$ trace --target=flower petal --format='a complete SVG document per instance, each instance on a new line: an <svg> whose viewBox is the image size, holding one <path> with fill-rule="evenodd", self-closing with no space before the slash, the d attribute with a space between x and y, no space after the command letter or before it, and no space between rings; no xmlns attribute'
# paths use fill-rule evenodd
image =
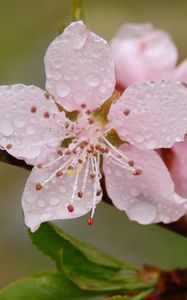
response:
<svg viewBox="0 0 187 300"><path fill-rule="evenodd" d="M105 40L93 33L86 27L82 21L78 21L70 24L64 31L64 33L62 34L53 41L48 48L45 57L45 64L47 80L46 84L46 88L65 109L69 111L86 109L87 110L92 110L100 106L103 102L109 98L114 90L115 84L115 74L109 46Z"/></svg>
<svg viewBox="0 0 187 300"><path fill-rule="evenodd" d="M126 24L122 26L114 37L111 42L111 47L116 70L117 82L124 88L138 80L151 80L170 79L173 75L178 55L177 50L170 36L165 32L154 28L152 24L135 24Z"/></svg>
<svg viewBox="0 0 187 300"><path fill-rule="evenodd" d="M181 196L187 198L187 138L185 141L178 143L175 144L172 148L172 154L173 152L172 158L173 158L171 163L170 166L169 170L171 174L173 180L174 180L176 192Z"/></svg>
<svg viewBox="0 0 187 300"><path fill-rule="evenodd" d="M143 224L147 224L159 222L169 223L175 221L185 213L185 209L180 198L174 194L174 186L166 167L156 152L152 151L145 151L139 150L134 147L128 145L124 145L119 148L131 159L134 160L137 166L142 169L142 174L138 176L135 176L125 169L120 167L106 159L104 161L104 170L106 181L106 188L109 196L112 200L115 206L121 210L125 210L129 218Z"/></svg>
<svg viewBox="0 0 187 300"><path fill-rule="evenodd" d="M185 59L176 69L175 74L174 76L175 80L179 80L184 82L187 83L187 59Z"/></svg>
<svg viewBox="0 0 187 300"><path fill-rule="evenodd" d="M86 169L86 163L82 168L79 174L75 171L64 172L62 176L58 173L62 170L62 165L66 162L76 160L76 155L69 157L70 156L61 159L53 163L48 167L44 165L41 169L34 167L27 182L22 199L22 205L25 217L25 224L33 231L37 230L41 223L47 221L61 219L70 219L79 217L89 212L93 206L94 182L90 177L87 179L85 188L82 197L78 197L78 192L83 188ZM45 158L40 161L44 164L49 164L58 157L57 153L48 152ZM78 180L74 200L72 204L74 209L72 213L68 210L68 206L71 202L76 179L76 175ZM102 193L96 197L96 204L102 199ZM40 190L40 183L44 186ZM38 190L35 188L38 182Z"/></svg>
<svg viewBox="0 0 187 300"><path fill-rule="evenodd" d="M164 147L170 147L177 141L181 141L184 139L184 135L187 131L187 89L183 83L171 81L161 81L157 82L139 82L135 83L126 90L118 101L111 106L108 117L110 122L109 126L117 130L120 137L124 140L141 149L154 149Z"/></svg>
<svg viewBox="0 0 187 300"><path fill-rule="evenodd" d="M58 124L55 121L55 116L61 117L62 115L58 110L53 100L49 99L47 100L43 92L40 88L33 86L27 86L19 84L8 86L0 86L0 146L5 148L9 153L19 159L24 159L27 163L34 164L44 147L44 143L52 146L60 143L54 139L62 135L62 131ZM47 143L47 140L53 140L53 143Z"/></svg>

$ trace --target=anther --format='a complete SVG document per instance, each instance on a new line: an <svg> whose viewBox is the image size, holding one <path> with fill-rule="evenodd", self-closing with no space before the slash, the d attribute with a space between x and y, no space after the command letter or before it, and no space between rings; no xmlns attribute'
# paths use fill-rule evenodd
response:
<svg viewBox="0 0 187 300"><path fill-rule="evenodd" d="M35 187L37 191L41 190L43 187L41 183L36 183Z"/></svg>
<svg viewBox="0 0 187 300"><path fill-rule="evenodd" d="M31 108L31 113L36 113L37 109L37 107L33 106Z"/></svg>
<svg viewBox="0 0 187 300"><path fill-rule="evenodd" d="M49 112L45 112L44 114L44 118L50 118L50 116Z"/></svg>
<svg viewBox="0 0 187 300"><path fill-rule="evenodd" d="M74 170L73 166L71 165L70 164L67 168L67 170Z"/></svg>
<svg viewBox="0 0 187 300"><path fill-rule="evenodd" d="M84 104L81 104L81 108L83 109L86 108L86 104L82 103Z"/></svg>
<svg viewBox="0 0 187 300"><path fill-rule="evenodd" d="M37 164L37 168L42 169L43 165L44 164L41 163Z"/></svg>
<svg viewBox="0 0 187 300"><path fill-rule="evenodd" d="M48 100L50 98L50 94L46 91L44 93L45 98Z"/></svg>
<svg viewBox="0 0 187 300"><path fill-rule="evenodd" d="M83 160L82 159L78 159L78 163L81 164L83 163Z"/></svg>
<svg viewBox="0 0 187 300"><path fill-rule="evenodd" d="M63 172L59 170L56 172L56 176L59 177L61 177L63 174Z"/></svg>
<svg viewBox="0 0 187 300"><path fill-rule="evenodd" d="M128 163L129 166L133 167L134 165L134 161L133 160L129 160Z"/></svg>
<svg viewBox="0 0 187 300"><path fill-rule="evenodd" d="M94 223L94 219L91 217L90 216L87 220L87 224L90 225L92 225Z"/></svg>
<svg viewBox="0 0 187 300"><path fill-rule="evenodd" d="M79 145L80 148L83 149L88 145L88 142L86 141L82 141Z"/></svg>
<svg viewBox="0 0 187 300"><path fill-rule="evenodd" d="M123 113L126 117L127 116L130 114L130 110L129 109L125 109Z"/></svg>
<svg viewBox="0 0 187 300"><path fill-rule="evenodd" d="M96 143L95 148L96 150L101 151L101 145L97 144Z"/></svg>
<svg viewBox="0 0 187 300"><path fill-rule="evenodd" d="M88 121L91 126L94 122L95 121L91 118L90 117Z"/></svg>
<svg viewBox="0 0 187 300"><path fill-rule="evenodd" d="M7 148L8 150L12 148L12 144L7 144L6 146L6 150Z"/></svg>
<svg viewBox="0 0 187 300"><path fill-rule="evenodd" d="M82 198L83 196L83 192L81 191L80 190L77 194L79 198Z"/></svg>
<svg viewBox="0 0 187 300"><path fill-rule="evenodd" d="M93 180L95 178L95 174L94 173L90 173L90 178Z"/></svg>
<svg viewBox="0 0 187 300"><path fill-rule="evenodd" d="M102 192L101 188L100 190L97 190L96 195L96 196L100 196Z"/></svg>
<svg viewBox="0 0 187 300"><path fill-rule="evenodd" d="M142 174L142 170L140 169L136 169L133 173L133 175L138 176Z"/></svg>
<svg viewBox="0 0 187 300"><path fill-rule="evenodd" d="M66 150L65 153L65 155L70 155L71 153L71 151L70 150Z"/></svg>
<svg viewBox="0 0 187 300"><path fill-rule="evenodd" d="M61 156L62 155L63 155L62 149L61 151L60 148L57 152L57 154Z"/></svg>
<svg viewBox="0 0 187 300"><path fill-rule="evenodd" d="M67 207L68 211L72 213L74 210L74 208L72 204L69 204Z"/></svg>

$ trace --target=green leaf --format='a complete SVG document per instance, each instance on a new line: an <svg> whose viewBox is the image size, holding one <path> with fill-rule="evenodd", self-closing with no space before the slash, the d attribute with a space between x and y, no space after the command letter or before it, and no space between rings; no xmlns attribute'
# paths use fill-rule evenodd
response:
<svg viewBox="0 0 187 300"><path fill-rule="evenodd" d="M53 224L48 222L49 223L43 223L38 230L34 233L28 232L30 233L30 237L32 241L40 251L49 256L59 264L59 251L63 248L70 247L74 247L80 250L87 258L89 260L94 263L100 264L106 266L112 267L118 270L125 268L129 270L136 270L136 267L129 264L127 264L122 261L118 260L107 254L84 242L80 241Z"/></svg>
<svg viewBox="0 0 187 300"><path fill-rule="evenodd" d="M65 300L72 299L70 300L95 299L106 299L97 292L93 292L82 290L79 288L64 276L63 273L51 272L44 272L28 278L19 281L15 283L0 291L0 300L61 300Z"/></svg>
<svg viewBox="0 0 187 300"><path fill-rule="evenodd" d="M63 271L67 277L83 289L99 291L135 291L144 289L151 286L150 285L139 280L135 268L127 265L117 260L78 240L66 233L53 224L44 223L36 233L30 235L33 242L43 253L49 256L56 261L59 270Z"/></svg>

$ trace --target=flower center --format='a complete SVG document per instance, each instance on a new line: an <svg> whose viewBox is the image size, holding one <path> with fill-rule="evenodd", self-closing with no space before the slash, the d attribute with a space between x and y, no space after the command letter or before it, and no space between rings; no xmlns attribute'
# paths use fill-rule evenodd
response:
<svg viewBox="0 0 187 300"><path fill-rule="evenodd" d="M55 159L46 164L39 163L37 166L39 169L48 168L58 163L57 169L46 179L42 182L37 182L35 186L36 191L40 191L44 185L50 182L54 177L59 178L66 174L66 176L73 175L73 184L72 193L67 206L68 213L74 213L76 208L76 201L84 201L85 192L89 185L91 186L92 194L92 198L91 215L87 221L89 225L93 224L93 219L97 203L99 202L102 196L102 190L100 180L102 176L101 173L101 168L102 162L101 157L105 157L119 167L123 168L131 172L135 175L140 175L142 171L139 169L135 168L135 162L126 156L107 139L107 133L108 131L88 115L85 114L79 118L76 122L67 124L68 140L70 136L71 138L68 145L67 144L65 149L62 142L62 147L58 148Z"/></svg>

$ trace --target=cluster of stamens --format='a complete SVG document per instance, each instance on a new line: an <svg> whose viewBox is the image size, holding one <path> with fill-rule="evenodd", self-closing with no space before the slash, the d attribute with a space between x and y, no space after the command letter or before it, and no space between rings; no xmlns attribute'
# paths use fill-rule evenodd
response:
<svg viewBox="0 0 187 300"><path fill-rule="evenodd" d="M87 221L89 225L93 224L93 218L97 202L97 197L101 197L102 191L100 182L101 176L100 170L101 168L101 156L105 156L116 165L131 172L134 175L139 175L142 173L142 169L135 168L135 162L127 157L108 140L106 132L103 132L92 120L92 123L88 117L86 125L83 129L77 121L73 126L67 125L66 127L69 131L67 137L74 136L71 142L67 148L63 147L59 147L57 151L57 157L52 161L46 164L40 163L36 166L40 169L47 168L59 162L60 162L60 166L46 179L42 182L37 182L35 186L36 191L40 191L46 183L50 182L55 177L60 178L65 175L68 176L69 174L74 175L74 182L72 190L72 194L67 207L68 213L73 213L76 209L74 205L75 201L84 201L85 191L88 183L91 182L93 187L93 191L91 205L92 209L91 214ZM80 173L82 177L82 184L81 188L78 186ZM88 131L89 135L84 133ZM83 138L84 134L85 138Z"/></svg>

